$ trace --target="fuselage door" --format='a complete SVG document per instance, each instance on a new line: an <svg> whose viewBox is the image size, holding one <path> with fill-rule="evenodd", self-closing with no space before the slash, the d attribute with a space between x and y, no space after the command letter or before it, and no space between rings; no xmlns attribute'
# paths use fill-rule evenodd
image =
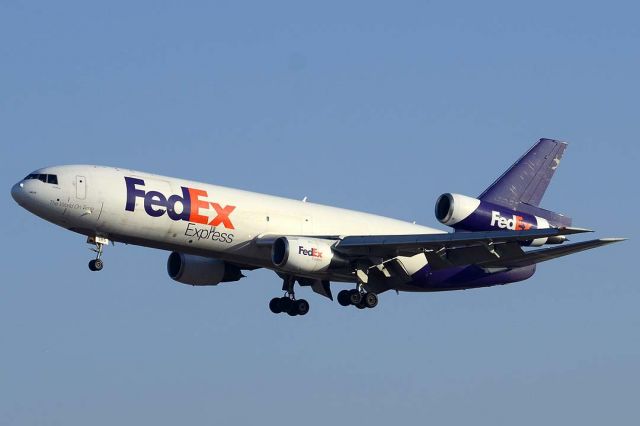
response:
<svg viewBox="0 0 640 426"><path fill-rule="evenodd" d="M86 178L83 176L76 176L76 198L84 200L86 197Z"/></svg>

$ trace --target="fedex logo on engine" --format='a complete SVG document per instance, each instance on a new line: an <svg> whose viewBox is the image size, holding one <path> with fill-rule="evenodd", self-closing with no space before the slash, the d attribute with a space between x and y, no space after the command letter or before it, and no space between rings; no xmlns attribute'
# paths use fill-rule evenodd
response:
<svg viewBox="0 0 640 426"><path fill-rule="evenodd" d="M166 213L174 221L182 220L194 223L215 226L221 225L228 229L235 229L229 216L235 210L235 206L223 206L218 203L208 201L208 191L185 187L181 187L182 195L173 194L168 197L157 191L146 191L140 188L145 186L144 179L125 177L127 193L126 211L135 211L136 198L142 198L145 212L151 217L160 217Z"/></svg>
<svg viewBox="0 0 640 426"><path fill-rule="evenodd" d="M510 218L502 217L499 211L492 211L491 226L496 226L501 229L518 230L527 230L531 229L533 225L529 223L524 221L522 216L514 215Z"/></svg>
<svg viewBox="0 0 640 426"><path fill-rule="evenodd" d="M321 259L322 257L322 252L319 251L315 248L307 249L302 246L299 246L299 249L298 254L299 254L312 257L317 259Z"/></svg>

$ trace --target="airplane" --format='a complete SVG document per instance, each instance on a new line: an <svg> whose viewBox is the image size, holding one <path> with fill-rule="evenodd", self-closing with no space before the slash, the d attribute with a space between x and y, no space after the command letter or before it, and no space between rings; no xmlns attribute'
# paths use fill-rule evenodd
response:
<svg viewBox="0 0 640 426"><path fill-rule="evenodd" d="M244 277L243 271L265 268L272 270L282 279L283 296L273 298L269 304L270 311L295 316L308 314L309 302L295 297L295 283L332 300L331 282L354 286L338 293L338 304L363 309L378 306L378 294L391 290L398 292L431 292L481 288L523 281L533 276L538 263L620 241L625 238L603 238L568 244L568 236L592 231L572 226L572 218L539 207L541 201L568 144L552 139L541 139L476 198L454 193L444 193L435 202L435 216L440 223L454 229L450 232L390 218L302 201L289 199L114 167L91 165L65 165L37 169L11 188L12 197L22 207L41 218L86 237L96 255L88 264L91 271L103 270L103 247L115 242L171 251L167 263L168 276L177 282L194 286L210 286L237 281Z"/></svg>

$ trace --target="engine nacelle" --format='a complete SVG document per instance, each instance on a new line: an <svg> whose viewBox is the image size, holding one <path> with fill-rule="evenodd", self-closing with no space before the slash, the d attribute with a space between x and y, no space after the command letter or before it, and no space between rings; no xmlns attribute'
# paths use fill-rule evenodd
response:
<svg viewBox="0 0 640 426"><path fill-rule="evenodd" d="M435 206L435 215L440 222L457 230L470 231L513 230L545 229L550 227L549 221L544 218L529 214L512 210L512 209L467 196L458 194L446 193L439 197ZM533 240L523 245L538 246L546 244L559 244L567 240L563 235L549 238L541 238Z"/></svg>
<svg viewBox="0 0 640 426"><path fill-rule="evenodd" d="M435 209L436 218L442 223L446 225L451 226L457 229L456 225L468 218L477 210L481 203L481 201L477 199L463 195L447 193L441 195L436 202Z"/></svg>
<svg viewBox="0 0 640 426"><path fill-rule="evenodd" d="M176 252L172 252L169 257L167 263L167 271L169 276L174 280L181 283L196 286L203 286L216 285L222 282L226 282L237 281L243 277L241 270L235 266L218 259L185 254Z"/></svg>
<svg viewBox="0 0 640 426"><path fill-rule="evenodd" d="M335 241L316 238L294 237L280 237L275 240L272 247L272 263L278 268L286 272L305 274L310 274L347 268L350 263L338 253L335 252L332 247Z"/></svg>

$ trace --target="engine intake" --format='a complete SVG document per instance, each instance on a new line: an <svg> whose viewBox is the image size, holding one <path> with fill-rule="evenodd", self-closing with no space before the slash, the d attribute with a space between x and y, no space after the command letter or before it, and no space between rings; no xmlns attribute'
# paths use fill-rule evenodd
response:
<svg viewBox="0 0 640 426"><path fill-rule="evenodd" d="M440 196L436 202L435 209L436 218L442 223L446 225L453 226L468 217L477 210L481 203L480 200L466 196L458 194L445 193Z"/></svg>
<svg viewBox="0 0 640 426"><path fill-rule="evenodd" d="M169 257L167 263L167 270L169 277L178 282L195 286L205 286L216 285L222 282L226 282L237 281L244 276L238 267L225 262L219 259L190 255L176 252L172 252Z"/></svg>

